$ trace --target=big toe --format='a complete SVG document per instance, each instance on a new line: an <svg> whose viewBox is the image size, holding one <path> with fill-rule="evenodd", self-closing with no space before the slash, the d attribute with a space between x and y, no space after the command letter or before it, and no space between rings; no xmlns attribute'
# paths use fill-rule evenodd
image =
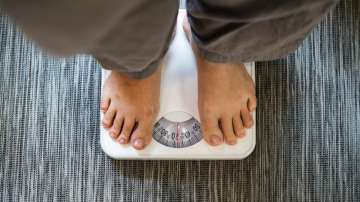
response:
<svg viewBox="0 0 360 202"><path fill-rule="evenodd" d="M151 122L147 122L139 121L138 124L131 137L131 143L134 148L138 150L141 150L145 148L151 141L153 125Z"/></svg>
<svg viewBox="0 0 360 202"><path fill-rule="evenodd" d="M201 122L203 134L205 141L209 143L210 145L215 146L222 144L223 140L223 136L221 131L219 127L219 123L218 119L214 118L207 117L203 118L202 118Z"/></svg>

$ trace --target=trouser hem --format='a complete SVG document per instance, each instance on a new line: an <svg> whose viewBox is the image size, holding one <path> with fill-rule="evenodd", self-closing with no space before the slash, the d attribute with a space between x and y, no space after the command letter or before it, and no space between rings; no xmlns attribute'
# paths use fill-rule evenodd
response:
<svg viewBox="0 0 360 202"><path fill-rule="evenodd" d="M257 55L250 51L248 52L250 53L242 53L234 55L226 54L219 52L207 50L200 47L198 47L198 55L208 61L216 63L224 63L239 64L257 61L263 61L274 60L278 59L283 58L294 52L301 44L303 40L299 40L290 44L289 44L285 47L280 48L275 51L272 51L271 53L264 55Z"/></svg>
<svg viewBox="0 0 360 202"><path fill-rule="evenodd" d="M139 71L129 71L129 68L124 67L120 66L113 62L103 58L97 58L98 61L102 66L105 69L118 72L126 75L131 78L136 79L143 79L148 77L154 73L159 67L162 61L162 59L161 59L154 61L151 63L146 67Z"/></svg>

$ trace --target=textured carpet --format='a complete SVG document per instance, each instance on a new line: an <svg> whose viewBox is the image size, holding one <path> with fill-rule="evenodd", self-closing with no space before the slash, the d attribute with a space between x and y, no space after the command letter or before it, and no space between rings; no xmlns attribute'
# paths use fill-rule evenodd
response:
<svg viewBox="0 0 360 202"><path fill-rule="evenodd" d="M295 53L285 59L269 62L257 62L256 81L259 106L257 113L257 146L253 154L243 161L114 161L105 156L99 145L99 100L101 72L100 67L90 56L80 56L64 59L50 57L28 41L5 15L0 18L0 201L360 201L360 4L358 0L343 0L314 30Z"/></svg>

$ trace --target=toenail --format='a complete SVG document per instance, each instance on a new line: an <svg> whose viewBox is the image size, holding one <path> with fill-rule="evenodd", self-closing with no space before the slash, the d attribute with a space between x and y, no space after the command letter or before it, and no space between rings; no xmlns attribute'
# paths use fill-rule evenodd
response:
<svg viewBox="0 0 360 202"><path fill-rule="evenodd" d="M211 142L213 145L217 145L221 144L221 140L218 136L214 135L211 137Z"/></svg>
<svg viewBox="0 0 360 202"><path fill-rule="evenodd" d="M238 142L235 140L231 140L233 141L229 141L230 146L231 145L234 145Z"/></svg>
<svg viewBox="0 0 360 202"><path fill-rule="evenodd" d="M120 138L119 143L121 144L125 144L125 142L126 142L124 138Z"/></svg>
<svg viewBox="0 0 360 202"><path fill-rule="evenodd" d="M134 143L134 146L139 149L143 148L144 147L144 143L142 139L136 139Z"/></svg>

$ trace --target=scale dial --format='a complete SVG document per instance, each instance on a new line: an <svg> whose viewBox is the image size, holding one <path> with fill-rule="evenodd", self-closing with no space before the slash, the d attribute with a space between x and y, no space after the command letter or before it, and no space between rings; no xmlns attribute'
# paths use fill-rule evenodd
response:
<svg viewBox="0 0 360 202"><path fill-rule="evenodd" d="M202 139L202 135L200 125L200 123L193 117L185 121L175 121L167 119L167 117L162 117L155 125L153 133L153 138L158 142L166 146L174 148L182 148L191 146L201 141Z"/></svg>

